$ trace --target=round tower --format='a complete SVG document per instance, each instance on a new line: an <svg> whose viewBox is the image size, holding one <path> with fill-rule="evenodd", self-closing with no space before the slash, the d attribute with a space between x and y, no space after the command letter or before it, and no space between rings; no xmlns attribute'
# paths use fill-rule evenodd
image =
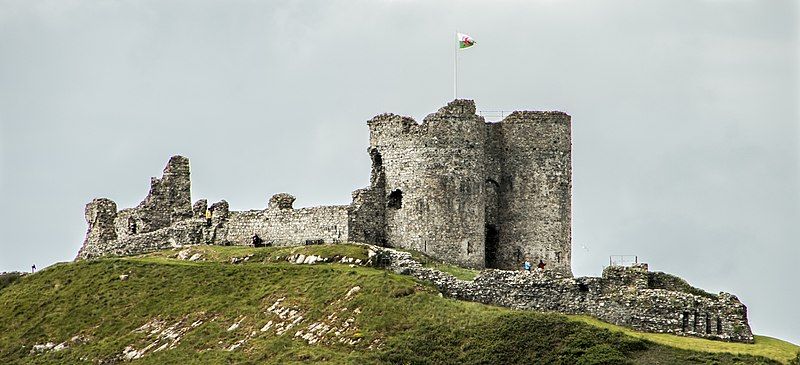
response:
<svg viewBox="0 0 800 365"><path fill-rule="evenodd" d="M455 100L436 112L427 116L420 125L412 119L391 114L380 115L369 122L371 150L380 157L385 178L384 195L385 203L386 244L392 246L415 250L446 261L470 267L485 267L485 226L484 155L485 121L475 114L475 103L470 100Z"/></svg>

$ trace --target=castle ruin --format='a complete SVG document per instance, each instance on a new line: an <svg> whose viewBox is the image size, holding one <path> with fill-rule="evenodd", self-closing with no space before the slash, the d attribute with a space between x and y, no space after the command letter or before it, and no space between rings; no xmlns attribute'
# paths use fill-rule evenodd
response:
<svg viewBox="0 0 800 365"><path fill-rule="evenodd" d="M351 204L294 209L294 196L284 193L273 195L264 210L231 211L225 200L209 205L204 198L191 204L189 160L182 156L171 157L161 178L152 178L149 194L137 207L119 210L113 201L100 197L86 205L87 235L76 259L130 255L194 244L253 245L255 235L266 245L287 246L325 243L355 242L419 251L433 258L465 267L499 269L485 271L473 282L458 281L435 271L417 271L416 276L430 280L450 296L509 307L587 314L636 329L742 342L753 342L745 306L729 293L708 294L668 274L648 272L646 265L606 268L602 278L573 278L571 270L571 117L563 112L516 111L498 123L487 123L476 111L472 100L455 100L418 123L411 118L387 113L369 119L371 171L369 187L353 191ZM525 259L546 264L547 276L521 275L507 270L518 270Z"/></svg>
<svg viewBox="0 0 800 365"><path fill-rule="evenodd" d="M561 112L514 112L501 122L489 123L475 113L475 104L469 100L455 100L418 124L412 118L383 113L369 121L371 169L370 187L354 191L351 205L293 209L293 196L284 193L274 196L265 210L230 211L225 200L208 207L204 199L191 204L189 161L181 156L172 156L161 179L153 178L148 196L135 208L117 211L114 203L107 199L97 199L86 206L86 215L90 228L78 258L88 258L110 253L121 254L186 244L250 245L254 235L273 245L295 245L313 243L359 242L415 250L444 261L472 268L516 269L526 259L546 262L548 269L571 276L571 158L570 116ZM205 226L204 216L207 208L211 210L212 223Z"/></svg>

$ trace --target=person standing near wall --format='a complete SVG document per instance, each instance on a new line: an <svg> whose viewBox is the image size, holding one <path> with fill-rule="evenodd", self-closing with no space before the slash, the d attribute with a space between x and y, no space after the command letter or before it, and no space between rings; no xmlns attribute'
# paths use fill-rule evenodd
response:
<svg viewBox="0 0 800 365"><path fill-rule="evenodd" d="M210 209L206 209L205 215L206 221L206 226L209 227L211 226L212 216L212 212Z"/></svg>
<svg viewBox="0 0 800 365"><path fill-rule="evenodd" d="M252 243L254 247L264 247L263 243L263 239L262 239L257 235L259 234L254 234L252 238Z"/></svg>

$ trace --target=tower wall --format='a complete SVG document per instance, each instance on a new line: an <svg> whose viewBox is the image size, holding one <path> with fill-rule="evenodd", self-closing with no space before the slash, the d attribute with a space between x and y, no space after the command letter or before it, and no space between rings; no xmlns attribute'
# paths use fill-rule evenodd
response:
<svg viewBox="0 0 800 365"><path fill-rule="evenodd" d="M545 263L547 270L554 270L571 276L571 135L570 116L561 112L514 112L502 121L487 128L487 142L494 154L489 160L498 165L488 171L491 179L497 182L499 193L497 215L499 240L495 267L505 269L517 269L526 257L536 264L541 260Z"/></svg>
<svg viewBox="0 0 800 365"><path fill-rule="evenodd" d="M439 259L469 267L483 267L485 262L484 255L484 235L485 193L483 189L485 124L482 118L476 115L473 101L456 100L425 118L421 125L410 118L387 114L378 116L369 122L371 148L380 153L385 177L385 219L387 245L420 251Z"/></svg>

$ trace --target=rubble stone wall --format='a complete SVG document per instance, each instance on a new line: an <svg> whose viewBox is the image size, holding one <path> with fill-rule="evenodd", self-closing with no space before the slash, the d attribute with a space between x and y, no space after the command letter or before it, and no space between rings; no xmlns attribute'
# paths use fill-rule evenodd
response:
<svg viewBox="0 0 800 365"><path fill-rule="evenodd" d="M747 308L734 296L727 293L697 295L692 293L703 291L696 288L677 290L648 288L648 274L664 274L660 273L648 273L646 265L630 267L609 267L604 270L603 277L586 277L574 278L565 276L556 271L530 272L488 269L484 271L472 281L459 280L449 274L433 269L423 267L411 258L409 253L392 250L386 250L391 258L391 267L399 273L409 275L433 283L443 294L454 298L524 310L549 311L567 314L587 314L607 322L646 332L664 333L738 342L753 343L753 337L747 318Z"/></svg>
<svg viewBox="0 0 800 365"><path fill-rule="evenodd" d="M386 206L386 180L382 157L376 149L368 148L372 164L369 187L357 190L352 193L352 202L348 209L348 219L349 232L348 242L361 242L383 246L387 245L385 216Z"/></svg>
<svg viewBox="0 0 800 365"><path fill-rule="evenodd" d="M192 217L190 190L190 170L188 158L181 156L172 156L164 170L161 178L151 178L151 186L147 197L135 208L127 214L136 222L136 233L144 233L167 227L177 222ZM119 228L124 224L120 223Z"/></svg>
<svg viewBox="0 0 800 365"><path fill-rule="evenodd" d="M337 243L346 241L348 237L348 206L323 206L310 208L292 209L269 208L265 210L243 211L231 211L226 220L221 224L225 226L225 234L217 237L215 243L224 242L234 245L251 245L253 236L257 234L265 244L280 246L325 243Z"/></svg>
<svg viewBox="0 0 800 365"><path fill-rule="evenodd" d="M88 224L88 230L83 244L78 254L78 258L87 258L107 255L114 247L117 237L114 224L117 214L117 206L112 200L104 198L97 198L85 206L85 218Z"/></svg>

